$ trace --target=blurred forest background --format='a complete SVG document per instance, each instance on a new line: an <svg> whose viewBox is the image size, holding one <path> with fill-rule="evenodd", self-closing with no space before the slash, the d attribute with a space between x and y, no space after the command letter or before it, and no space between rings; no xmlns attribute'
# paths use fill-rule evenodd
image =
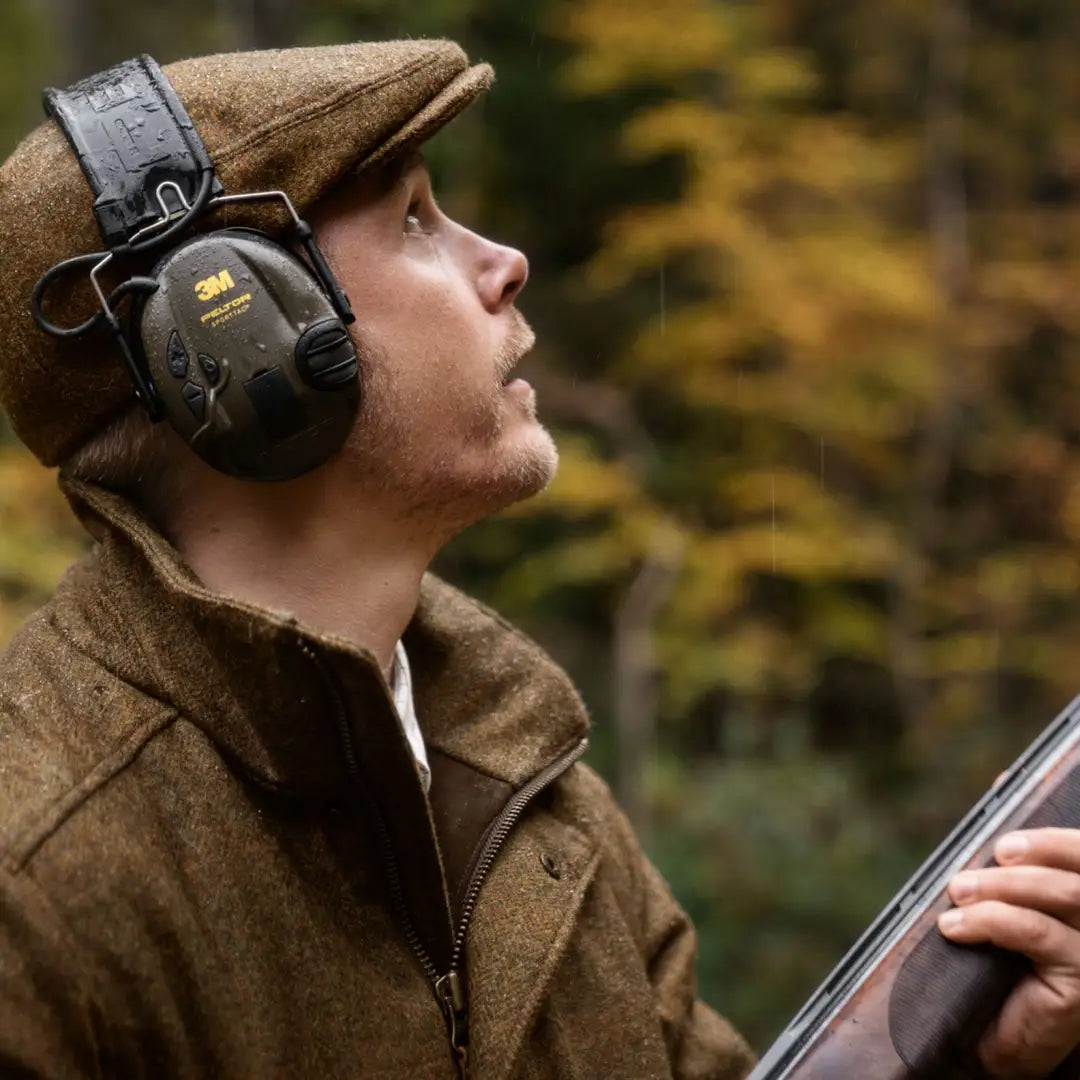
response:
<svg viewBox="0 0 1080 1080"><path fill-rule="evenodd" d="M201 52L394 36L450 36L498 68L495 90L429 148L444 207L467 223L528 252L533 274L520 305L540 334L528 374L563 452L562 472L546 495L464 535L441 560L441 573L489 601L542 641L573 674L596 718L592 761L606 774L700 931L702 992L763 1048L884 902L1011 758L1080 687L1080 303L1080 4L1068 0L608 0L218 0L193 7L99 0L6 0L0 11L0 136L5 154L40 118L39 92L144 50L163 62ZM0 433L0 641L39 603L84 543L45 470Z"/></svg>

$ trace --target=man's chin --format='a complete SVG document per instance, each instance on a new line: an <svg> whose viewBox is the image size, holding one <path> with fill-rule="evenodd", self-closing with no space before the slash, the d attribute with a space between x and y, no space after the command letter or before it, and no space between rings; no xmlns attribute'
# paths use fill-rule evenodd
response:
<svg viewBox="0 0 1080 1080"><path fill-rule="evenodd" d="M493 486L503 496L497 501L501 504L493 507L492 512L538 494L546 488L556 474L558 466L558 452L550 433L538 423L533 423L526 440L511 448L501 458Z"/></svg>
<svg viewBox="0 0 1080 1080"><path fill-rule="evenodd" d="M388 469L388 475L395 479L391 486L403 500L406 515L413 520L426 520L431 535L443 535L446 540L463 529L543 491L555 476L558 465L558 453L551 435L535 421L506 438L498 441L463 469L444 460L435 469L407 473L400 469Z"/></svg>
<svg viewBox="0 0 1080 1080"><path fill-rule="evenodd" d="M518 440L514 445L500 447L495 466L475 489L474 521L492 515L516 503L537 495L546 488L556 474L558 466L558 452L550 433L539 424L532 424L526 438Z"/></svg>
<svg viewBox="0 0 1080 1080"><path fill-rule="evenodd" d="M538 421L535 425L535 460L534 465L539 482L532 494L536 494L543 490L554 478L557 472L559 463L559 456L557 447L551 433L543 426Z"/></svg>

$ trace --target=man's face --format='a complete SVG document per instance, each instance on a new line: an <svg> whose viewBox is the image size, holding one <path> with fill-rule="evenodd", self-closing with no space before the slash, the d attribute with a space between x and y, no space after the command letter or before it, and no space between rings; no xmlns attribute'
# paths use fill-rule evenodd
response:
<svg viewBox="0 0 1080 1080"><path fill-rule="evenodd" d="M537 422L533 390L509 371L533 345L533 334L513 304L528 275L527 261L520 252L488 241L446 217L436 204L424 160L417 154L398 167L342 186L319 203L311 217L321 246L351 301L357 320L352 329L360 357L364 399L358 423L344 451L362 487L393 511L420 518L435 527L457 528L542 489L556 470L557 454L548 432Z"/></svg>

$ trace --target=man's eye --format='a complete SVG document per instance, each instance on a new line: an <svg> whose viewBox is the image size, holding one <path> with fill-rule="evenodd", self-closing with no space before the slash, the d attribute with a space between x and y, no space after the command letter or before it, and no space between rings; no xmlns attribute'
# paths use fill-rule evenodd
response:
<svg viewBox="0 0 1080 1080"><path fill-rule="evenodd" d="M420 205L417 201L409 206L404 224L406 232L425 232L423 223L419 215L420 209Z"/></svg>

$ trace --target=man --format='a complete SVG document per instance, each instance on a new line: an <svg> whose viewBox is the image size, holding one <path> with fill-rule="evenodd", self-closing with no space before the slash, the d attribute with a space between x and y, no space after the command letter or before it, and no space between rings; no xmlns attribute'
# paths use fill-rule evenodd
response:
<svg viewBox="0 0 1080 1080"><path fill-rule="evenodd" d="M511 375L532 337L514 304L528 273L523 255L474 235L439 211L417 145L485 88L491 76L447 42L411 42L205 58L165 69L230 193L280 186L312 221L322 249L352 302L364 400L343 448L309 473L274 485L235 479L209 468L173 433L144 419L112 342L100 338L74 345L43 336L26 311L33 282L53 264L99 247L83 177L53 123L29 136L0 172L7 277L0 304L10 343L0 367L0 394L19 434L46 464L64 462L64 491L98 543L0 659L0 1074L36 1076L395 1077L743 1077L752 1063L743 1041L694 994L693 933L597 777L580 762L587 721L573 687L542 651L490 612L425 573L434 552L460 528L544 487L557 463L529 386ZM1016 993L985 1049L995 1076L1045 1076L1080 1035L1080 847L1071 833L1037 833L1011 868L982 872L956 939L995 940L1033 955L1037 973ZM78 308L74 284L52 302Z"/></svg>

